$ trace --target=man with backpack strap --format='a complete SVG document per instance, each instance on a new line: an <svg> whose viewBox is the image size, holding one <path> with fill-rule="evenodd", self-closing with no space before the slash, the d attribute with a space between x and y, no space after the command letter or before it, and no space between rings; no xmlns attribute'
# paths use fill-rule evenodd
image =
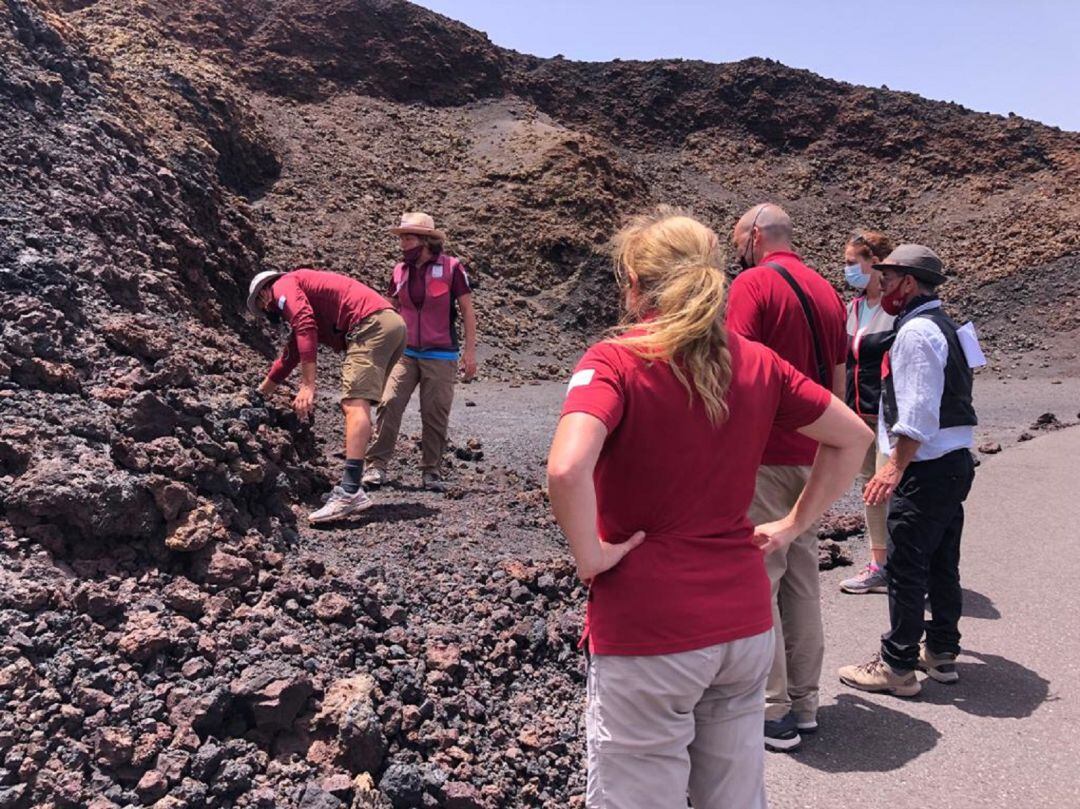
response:
<svg viewBox="0 0 1080 809"><path fill-rule="evenodd" d="M748 210L735 225L733 243L742 271L731 284L726 326L741 336L763 343L801 372L843 399L845 389L847 342L845 309L836 291L818 273L806 266L792 248L792 223L786 212L774 203L763 203ZM821 612L816 527L806 532L785 549L766 555L765 564L771 582L776 643L773 666L766 685L765 744L770 750L793 751L801 742L800 732L816 731L820 676L824 652ZM792 431L775 429L767 443L756 481L755 495L748 516L757 525L780 519L791 510L806 484L818 444Z"/></svg>
<svg viewBox="0 0 1080 809"><path fill-rule="evenodd" d="M922 689L914 671L921 669L937 682L954 683L959 679L955 664L960 649L958 625L963 604L959 573L960 543L964 520L963 504L974 480L973 429L978 420L972 403L973 367L984 363L971 325L960 329L943 311L935 289L946 280L939 257L924 245L898 245L883 262L872 266L882 272L882 307L895 318L896 336L882 367L882 393L878 427L878 446L890 458L867 485L863 496L868 504L888 503L889 550L885 569L889 601L890 629L881 638L880 652L865 664L841 667L840 681L854 688L911 697ZM929 596L931 621L925 622L925 602Z"/></svg>
<svg viewBox="0 0 1080 809"><path fill-rule="evenodd" d="M446 491L446 485L442 479L442 456L447 442L450 413L459 366L466 381L476 375L476 322L469 279L463 263L444 252L445 233L435 228L433 217L421 212L404 213L399 224L390 232L399 237L403 260L394 267L387 295L406 322L407 338L404 354L391 376L378 412L375 436L367 455L367 470L362 481L366 486L377 487L389 481L388 465L394 450L403 414L415 389L419 387L422 428L421 451L422 486L433 491ZM456 321L459 308L464 322L464 349L460 350Z"/></svg>

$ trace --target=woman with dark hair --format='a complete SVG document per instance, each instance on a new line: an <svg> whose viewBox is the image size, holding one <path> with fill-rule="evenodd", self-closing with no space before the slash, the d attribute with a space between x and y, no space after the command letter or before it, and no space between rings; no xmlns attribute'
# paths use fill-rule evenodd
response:
<svg viewBox="0 0 1080 809"><path fill-rule="evenodd" d="M387 296L407 323L407 342L403 356L391 375L377 415L376 433L367 454L367 471L362 479L365 485L376 488L390 481L388 466L393 454L403 414L415 390L419 387L422 430L421 443L421 478L424 488L434 491L446 491L446 485L442 478L443 453L447 444L450 414L459 367L466 382L476 375L476 322L469 279L463 263L444 252L445 233L436 228L432 217L422 212L404 213L399 224L390 231L399 238L402 260L393 269ZM459 309L464 322L464 348L460 346L457 330L457 317Z"/></svg>
<svg viewBox="0 0 1080 809"><path fill-rule="evenodd" d="M590 584L584 642L590 657L587 689L588 807L685 808L688 791L695 809L764 807L764 683L773 661L772 612L763 554L785 546L807 529L833 500L849 488L873 434L848 408L767 348L728 332L724 324L725 262L717 235L696 220L665 207L633 221L614 238L614 260L627 317L616 335L589 348L573 375L547 463L552 511L568 540L581 578ZM764 447L774 423L801 432L822 444L810 478L795 508L781 520L754 528L746 517Z"/></svg>
<svg viewBox="0 0 1080 809"><path fill-rule="evenodd" d="M892 344L894 317L881 308L881 272L873 268L873 264L884 260L893 251L893 244L887 236L877 231L864 231L854 235L845 246L845 276L848 283L863 292L848 304L847 332L849 336L846 396L847 403L871 428L876 430L881 390L881 366L884 355ZM884 572L887 551L886 504L866 504L865 519L872 556L861 573L840 582L841 591L852 594L885 593L887 589ZM868 482L889 458L878 451L875 443L868 448L860 474Z"/></svg>

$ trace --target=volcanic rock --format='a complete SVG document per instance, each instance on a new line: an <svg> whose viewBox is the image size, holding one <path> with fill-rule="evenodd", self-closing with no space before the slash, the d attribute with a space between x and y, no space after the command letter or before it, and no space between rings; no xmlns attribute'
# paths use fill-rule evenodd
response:
<svg viewBox="0 0 1080 809"><path fill-rule="evenodd" d="M73 602L76 608L96 619L110 617L123 611L124 605L118 594L99 584L87 583L79 588L74 595Z"/></svg>
<svg viewBox="0 0 1080 809"><path fill-rule="evenodd" d="M316 602L314 606L314 612L317 618L325 622L348 622L352 616L352 605L349 600L339 593L324 593Z"/></svg>
<svg viewBox="0 0 1080 809"><path fill-rule="evenodd" d="M304 789L298 804L298 809L341 809L344 805L340 799L332 794L314 785L310 784Z"/></svg>
<svg viewBox="0 0 1080 809"><path fill-rule="evenodd" d="M326 745L329 755L341 765L353 771L376 772L382 763L387 744L372 701L372 696L376 686L375 680L366 674L335 681L328 689L321 705L313 720L315 726L322 729L328 738Z"/></svg>
<svg viewBox="0 0 1080 809"><path fill-rule="evenodd" d="M419 805L423 794L423 778L417 766L395 762L383 774L379 782L379 788L390 800L394 809L408 809Z"/></svg>
<svg viewBox="0 0 1080 809"><path fill-rule="evenodd" d="M252 807L344 800L322 780L344 772L376 774L396 805L569 806L584 790L579 710L585 672L576 646L586 591L568 562L537 472L540 450L471 439L446 459L453 490L445 500L408 487L386 489L372 517L314 535L298 521L338 473L341 418L323 383L336 373L336 357L319 355L321 395L314 422L296 418L288 394L253 394L285 336L245 311L246 285L258 270L306 265L338 270L383 290L399 248L386 231L405 208L426 207L448 231L476 286L485 352L481 375L517 386L565 376L587 341L617 319L606 243L622 218L662 200L685 199L724 238L739 212L765 195L792 208L801 253L839 286L838 242L857 224L932 244L960 282L944 290L955 317L976 316L987 352L1008 362L1020 351L1051 359L1074 350L1080 311L1060 303L1080 287L1080 161L1076 134L892 92L833 82L759 58L722 66L685 61L585 63L523 55L496 47L482 34L402 0L174 0L12 0L0 6L0 581L0 633L8 642L0 667L0 805L124 807L144 800L161 809ZM353 807L386 807L390 799L361 777L353 781ZM414 468L420 453L403 439L397 461Z"/></svg>
<svg viewBox="0 0 1080 809"><path fill-rule="evenodd" d="M207 585L218 587L227 587L231 586L246 587L252 583L254 576L254 567L246 558L230 553L220 546L214 546L212 550L197 561L195 568L196 575Z"/></svg>
<svg viewBox="0 0 1080 809"><path fill-rule="evenodd" d="M143 391L127 400L121 410L120 418L124 433L138 441L147 441L172 434L177 424L177 413L155 394L149 391Z"/></svg>
<svg viewBox="0 0 1080 809"><path fill-rule="evenodd" d="M266 733L273 733L290 728L298 714L314 691L311 679L307 673L282 663L265 663L246 668L229 686L230 693L250 714L255 728Z"/></svg>
<svg viewBox="0 0 1080 809"><path fill-rule="evenodd" d="M487 805L476 788L469 784L453 781L447 783L443 788L444 796L443 809L486 809Z"/></svg>
<svg viewBox="0 0 1080 809"><path fill-rule="evenodd" d="M828 570L836 567L849 566L854 564L851 551L832 540L823 540L819 542L819 570Z"/></svg>
<svg viewBox="0 0 1080 809"><path fill-rule="evenodd" d="M154 612L138 612L131 615L124 626L123 633L118 643L119 650L130 659L137 661L145 661L172 645L173 640L167 628L161 624L161 614Z"/></svg>
<svg viewBox="0 0 1080 809"><path fill-rule="evenodd" d="M168 789L169 784L167 779L162 773L155 770L148 770L143 775L136 786L136 791L144 803L151 803L164 796Z"/></svg>
<svg viewBox="0 0 1080 809"><path fill-rule="evenodd" d="M171 550L186 552L199 551L215 540L225 540L228 536L228 530L219 515L216 506L208 501L192 509L168 524L166 529L165 546ZM184 504L191 501L186 500Z"/></svg>

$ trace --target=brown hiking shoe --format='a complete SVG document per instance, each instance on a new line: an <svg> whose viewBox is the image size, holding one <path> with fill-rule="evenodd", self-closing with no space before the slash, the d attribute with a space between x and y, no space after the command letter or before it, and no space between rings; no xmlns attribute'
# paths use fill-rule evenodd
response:
<svg viewBox="0 0 1080 809"><path fill-rule="evenodd" d="M926 672L931 678L940 683L951 684L958 682L959 676L956 667L957 655L949 653L935 653L930 650L924 641L920 647L920 654L917 666L919 670Z"/></svg>
<svg viewBox="0 0 1080 809"><path fill-rule="evenodd" d="M449 488L448 484L442 480L441 475L436 472L428 470L422 472L422 485L425 490L436 492L445 493Z"/></svg>
<svg viewBox="0 0 1080 809"><path fill-rule="evenodd" d="M839 676L842 683L851 687L865 691L889 693L900 697L913 697L920 693L921 687L914 670L903 672L897 672L884 662L878 654L865 664L847 666L839 668Z"/></svg>

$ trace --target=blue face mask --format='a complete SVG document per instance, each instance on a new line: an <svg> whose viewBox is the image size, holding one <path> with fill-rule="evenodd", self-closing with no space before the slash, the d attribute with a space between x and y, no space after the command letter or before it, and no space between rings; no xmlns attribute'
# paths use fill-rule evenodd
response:
<svg viewBox="0 0 1080 809"><path fill-rule="evenodd" d="M857 289L865 289L868 285L870 281L870 276L862 272L861 266L858 264L849 265L844 268L845 278L848 284Z"/></svg>

